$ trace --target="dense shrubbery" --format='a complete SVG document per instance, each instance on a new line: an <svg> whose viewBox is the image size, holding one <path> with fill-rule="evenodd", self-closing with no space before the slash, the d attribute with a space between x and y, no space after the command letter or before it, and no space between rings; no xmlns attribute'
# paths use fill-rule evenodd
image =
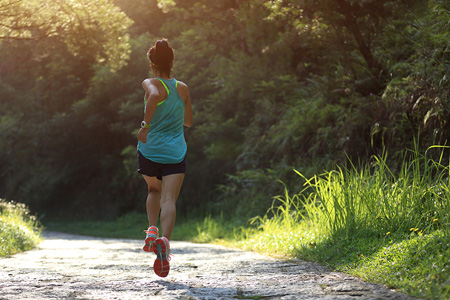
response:
<svg viewBox="0 0 450 300"><path fill-rule="evenodd" d="M285 187L276 180L280 178L291 192L299 191L298 179L292 169L299 170L308 177L346 162L348 156L354 161L368 161L372 155L388 151L391 165L398 165L404 147L412 147L412 138L420 135L420 147L445 143L450 134L449 119L449 3L441 0L421 1L390 0L376 1L329 0L237 1L185 0L181 1L149 0L135 2L114 0L134 23L128 30L130 37L130 59L103 65L101 57L118 57L103 49L88 47L75 53L67 44L67 39L79 39L82 46L86 36L53 36L23 40L11 38L0 41L0 71L2 78L0 85L0 196L24 201L35 210L52 215L95 217L109 217L137 209L144 210L145 184L136 173L135 132L142 117L142 80L150 74L145 53L156 37L166 36L176 50L174 76L190 85L195 113L195 126L187 131L189 167L179 204L182 213L233 213L245 218L263 213L270 204L272 195L280 194ZM91 38L102 34L103 25L85 33ZM48 32L37 24L31 35ZM101 14L94 13L96 8L90 5L93 15L102 25ZM123 48L127 38L114 40ZM115 18L125 18L118 10L113 12ZM125 65L121 69L112 71L111 67ZM123 32L122 27L110 29Z"/></svg>

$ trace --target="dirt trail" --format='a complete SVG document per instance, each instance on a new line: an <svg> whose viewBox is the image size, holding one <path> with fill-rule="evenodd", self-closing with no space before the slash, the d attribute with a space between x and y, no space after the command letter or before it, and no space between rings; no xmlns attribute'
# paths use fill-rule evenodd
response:
<svg viewBox="0 0 450 300"><path fill-rule="evenodd" d="M288 262L252 253L211 245L176 242L171 243L173 255L170 274L167 278L160 278L153 273L152 266L155 255L142 251L142 240L104 239L58 233L46 233L44 241L39 245L38 249L0 259L0 299L129 299L289 299L413 299L405 295L388 290L381 286L363 282L355 278L341 273L331 272L318 264L300 261Z"/></svg>

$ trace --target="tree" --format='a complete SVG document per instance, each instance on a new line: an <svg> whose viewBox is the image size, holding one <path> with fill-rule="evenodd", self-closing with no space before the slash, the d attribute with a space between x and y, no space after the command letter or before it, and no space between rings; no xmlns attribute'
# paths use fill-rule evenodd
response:
<svg viewBox="0 0 450 300"><path fill-rule="evenodd" d="M124 13L109 0L59 0L53 1L31 0L0 0L0 39L19 40L41 39L55 36L64 41L68 48L74 55L89 54L98 62L106 62L113 68L121 68L125 63L130 51L128 29L132 22Z"/></svg>
<svg viewBox="0 0 450 300"><path fill-rule="evenodd" d="M362 1L352 0L283 0L279 1L271 0L265 4L272 12L271 18L283 21L287 26L296 28L299 33L312 29L319 31L323 34L327 32L329 37L334 36L334 43L344 51L339 51L349 57L353 57L352 52L356 49L359 53L365 66L360 63L358 59L353 59L352 63L366 70L364 76L368 74L378 81L377 88L379 92L385 83L387 76L386 68L380 63L381 57L376 56L376 49L382 38L384 28L388 20L397 17L413 5L417 1L391 0L366 0Z"/></svg>

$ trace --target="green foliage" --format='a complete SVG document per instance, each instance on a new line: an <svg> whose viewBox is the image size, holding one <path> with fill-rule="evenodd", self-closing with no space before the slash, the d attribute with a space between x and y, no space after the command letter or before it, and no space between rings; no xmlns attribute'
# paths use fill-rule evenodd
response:
<svg viewBox="0 0 450 300"><path fill-rule="evenodd" d="M270 196L279 193L284 187L277 179L280 174L283 174L282 170L259 169L253 170L246 170L236 173L236 175L228 175L227 183L218 186L220 196L218 196L216 201L209 205L212 212L216 214L221 213L232 214L244 220L248 219L256 215L260 215L266 211L266 207L270 206L272 200ZM292 170L284 170L285 173Z"/></svg>
<svg viewBox="0 0 450 300"><path fill-rule="evenodd" d="M0 55L5 58L0 63L0 129L0 182L1 197L20 199L35 209L54 215L70 214L74 217L112 217L144 207L146 188L143 180L136 173L135 132L142 117L143 107L141 81L149 75L148 61L145 54L156 38L167 37L175 50L174 77L188 83L193 103L195 126L186 131L189 167L178 204L181 213L209 214L232 213L244 219L261 214L271 205L272 195L279 194L283 187L277 180L282 180L291 193L298 192L297 178L291 169L301 169L307 178L346 163L348 156L354 161L368 162L372 155L388 151L393 170L400 168L403 148L412 146L412 136L420 135L420 148L425 149L432 144L444 144L449 137L448 72L448 4L444 1L327 1L226 1L220 0L58 1L50 3L19 0L0 4L0 15L16 15L4 19L9 27L1 27Z"/></svg>
<svg viewBox="0 0 450 300"><path fill-rule="evenodd" d="M448 139L449 134L448 121L449 112L448 107L449 102L450 50L448 42L450 33L450 16L448 4L444 1L429 1L427 9L422 6L422 10L410 11L405 19L390 24L386 29L386 34L389 38L387 46L397 49L389 54L389 72L391 79L382 96L383 104L381 108L384 114L375 124L383 129L377 131L378 136L383 136L385 146L393 148L400 148L400 144L404 144L403 136L420 133L421 141L427 144L435 143L444 144ZM401 30L402 34L393 34L394 29L397 33Z"/></svg>
<svg viewBox="0 0 450 300"><path fill-rule="evenodd" d="M315 176L307 181L308 185L314 190L304 202L304 208L309 218L320 232L343 234L348 237L359 231L390 232L406 232L412 227L425 229L433 226L433 219L440 219L445 223L449 221L447 214L450 208L450 199L447 192L449 167L433 161L424 156L419 156L416 151L412 160L405 160L401 168L401 173L396 177L387 166L385 158L375 158L373 165L359 170L355 168L345 170L341 168L327 173L321 176Z"/></svg>
<svg viewBox="0 0 450 300"><path fill-rule="evenodd" d="M1 123L5 130L0 138L5 148L1 147L0 160L7 162L0 167L0 190L4 196L24 199L35 210L56 215L64 215L70 213L72 217L89 216L107 217L112 214L117 214L120 209L135 208L138 196L143 196L144 189L137 189L136 176L130 176L128 181L122 179L129 174L123 167L123 158L122 153L126 145L134 144L135 138L132 133L139 121L138 115L142 112L143 94L136 91L136 86L140 85L139 80L147 75L147 69L145 53L149 36L145 34L131 41L133 61L118 71L113 72L109 67L102 65L89 65L86 72L91 73L92 77L88 80L82 77L84 73L78 73L78 69L84 69L83 60L76 60L62 65L61 59L66 59L71 55L67 51L41 61L35 61L31 58L27 61L35 67L36 73L45 76L48 80L38 78L34 81L30 80L30 90L16 100L6 98L5 109L2 113ZM10 76L6 76L6 83L18 90L21 85ZM24 50L21 45L4 44L3 51L9 51L9 47L15 47L19 51ZM109 193L122 196L121 202L110 202ZM20 106L24 110L14 114L12 108ZM40 98L30 101L29 97L35 93ZM55 48L61 44L55 40ZM135 74L130 77L123 74ZM13 127L14 123L22 126ZM57 65L64 66L58 69ZM76 70L73 74L67 73Z"/></svg>
<svg viewBox="0 0 450 300"><path fill-rule="evenodd" d="M148 229L148 223L146 215L142 213L131 212L115 219L103 220L73 220L69 221L65 220L55 220L44 223L49 230L71 233L90 236L95 236L109 238L123 238L138 239L145 238L144 230Z"/></svg>
<svg viewBox="0 0 450 300"><path fill-rule="evenodd" d="M20 252L32 249L39 243L40 239L39 237L41 228L35 216L31 215L28 209L24 204L12 202L9 202L0 198L0 257L11 255Z"/></svg>

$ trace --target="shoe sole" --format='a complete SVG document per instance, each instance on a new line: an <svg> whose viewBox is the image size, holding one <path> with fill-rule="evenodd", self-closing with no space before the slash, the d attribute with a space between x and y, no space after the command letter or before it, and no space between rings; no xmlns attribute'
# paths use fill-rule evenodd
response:
<svg viewBox="0 0 450 300"><path fill-rule="evenodd" d="M163 240L161 239L156 239L154 243L153 242L154 252L157 256L153 266L155 274L161 277L165 277L168 276L170 270L170 266L169 262L166 257L166 246Z"/></svg>

